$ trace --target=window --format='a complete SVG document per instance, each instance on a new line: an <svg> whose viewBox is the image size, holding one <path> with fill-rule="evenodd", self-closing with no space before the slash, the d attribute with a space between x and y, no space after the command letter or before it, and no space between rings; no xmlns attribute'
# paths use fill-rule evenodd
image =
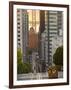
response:
<svg viewBox="0 0 71 90"><path fill-rule="evenodd" d="M20 29L20 27L16 27L19 29Z"/></svg>
<svg viewBox="0 0 71 90"><path fill-rule="evenodd" d="M20 39L17 40L20 41Z"/></svg>
<svg viewBox="0 0 71 90"><path fill-rule="evenodd" d="M19 25L20 25L20 22L16 23Z"/></svg>
<svg viewBox="0 0 71 90"><path fill-rule="evenodd" d="M20 46L20 43L17 44Z"/></svg>
<svg viewBox="0 0 71 90"><path fill-rule="evenodd" d="M20 37L20 35L17 36Z"/></svg>
<svg viewBox="0 0 71 90"><path fill-rule="evenodd" d="M17 14L18 18L20 15L21 14Z"/></svg>
<svg viewBox="0 0 71 90"><path fill-rule="evenodd" d="M18 22L20 19L21 18L17 18Z"/></svg>
<svg viewBox="0 0 71 90"><path fill-rule="evenodd" d="M20 33L20 31L17 32Z"/></svg>

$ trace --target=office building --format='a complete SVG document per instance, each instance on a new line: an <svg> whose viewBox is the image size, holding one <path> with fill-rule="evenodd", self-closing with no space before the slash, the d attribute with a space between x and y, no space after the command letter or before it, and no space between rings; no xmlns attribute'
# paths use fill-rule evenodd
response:
<svg viewBox="0 0 71 90"><path fill-rule="evenodd" d="M27 11L22 9L18 9L17 12L17 48L21 48L22 53L23 57L21 58L23 58L23 62L26 62L27 58L27 54L28 44L28 15Z"/></svg>
<svg viewBox="0 0 71 90"><path fill-rule="evenodd" d="M44 65L47 67L51 66L53 62L52 61L53 56L52 53L53 53L52 50L52 45L53 41L52 41L54 37L55 37L61 33L62 33L60 40L61 38L60 42L61 40L61 45L62 43L63 33L63 29L62 26L63 28L62 21L63 21L62 12L60 11L41 11L40 16L40 22L41 23L43 24L40 24L40 28L41 26L40 33L40 37L41 35L40 39L41 47L40 51L41 55L40 53L41 58L41 62L42 60L47 63ZM61 30L62 32L58 32ZM42 15L43 17L44 18L41 17ZM42 21L43 19L43 22L41 22Z"/></svg>
<svg viewBox="0 0 71 90"><path fill-rule="evenodd" d="M38 35L33 28L32 26L29 31L29 47L30 49L34 49L34 50L38 49Z"/></svg>
<svg viewBox="0 0 71 90"><path fill-rule="evenodd" d="M47 25L48 33L48 54L49 66L52 65L52 57L53 59L52 52L52 39L58 35L59 35L60 31L59 33L60 28L63 33L63 31L62 26L63 28L62 21L62 12L58 11L48 11L48 27ZM60 38L62 42L62 38L64 37Z"/></svg>
<svg viewBox="0 0 71 90"><path fill-rule="evenodd" d="M41 68L42 73L43 72L47 71L48 65L48 27L47 29L48 23L48 14L47 13L49 12L41 10L40 13L40 26L39 39L39 56L40 54L39 58L40 56ZM42 19L42 17L43 17L43 18Z"/></svg>

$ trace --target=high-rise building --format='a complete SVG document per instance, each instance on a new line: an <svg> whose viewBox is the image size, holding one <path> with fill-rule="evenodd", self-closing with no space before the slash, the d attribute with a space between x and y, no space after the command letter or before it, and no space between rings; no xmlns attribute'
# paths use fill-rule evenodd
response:
<svg viewBox="0 0 71 90"><path fill-rule="evenodd" d="M35 72L33 73L38 72L38 63L39 59L37 58L39 58L38 51L38 44L39 40L38 35L39 31L39 27L40 23L39 25L40 21L39 14L40 16L39 11L40 10L28 10L29 20L29 45L28 43L29 47L28 45L29 49L29 53L30 51L31 53L29 56L30 63L32 64L32 71Z"/></svg>
<svg viewBox="0 0 71 90"><path fill-rule="evenodd" d="M52 57L53 59L52 54L52 39L59 34L59 32L60 28L63 32L62 25L63 27L62 23L62 19L63 21L62 16L62 12L58 11L48 11L48 27L47 25L48 31L48 55L49 65L52 65Z"/></svg>
<svg viewBox="0 0 71 90"><path fill-rule="evenodd" d="M17 48L21 48L22 51L22 10L18 9L17 12Z"/></svg>
<svg viewBox="0 0 71 90"><path fill-rule="evenodd" d="M40 10L39 14L40 12L40 21L39 25L40 23L39 30L39 53L40 59L42 57L41 52L41 37L43 36L41 36L45 29L45 11L44 10Z"/></svg>
<svg viewBox="0 0 71 90"><path fill-rule="evenodd" d="M38 38L39 40L38 35L40 22L40 20L39 16L40 18L39 10L28 10L29 18L29 48L39 49L38 48ZM31 42L32 42L32 43L31 44Z"/></svg>
<svg viewBox="0 0 71 90"><path fill-rule="evenodd" d="M27 11L22 9L18 9L17 12L17 47L20 48L21 48L23 58L22 56L23 59L23 62L26 62L27 58L27 54L28 44L28 15Z"/></svg>
<svg viewBox="0 0 71 90"><path fill-rule="evenodd" d="M52 38L57 35L58 31L58 27L57 20L58 20L57 15L57 11L48 11L48 22L47 20L48 24L48 27L47 25L48 31L48 56L49 66L52 65Z"/></svg>
<svg viewBox="0 0 71 90"><path fill-rule="evenodd" d="M48 22L48 14L47 13L49 12L41 10L40 13L40 26L39 39L39 56L40 54L39 58L40 56L41 67L41 71L44 72L45 72L47 68L45 67L48 67L48 28L47 30Z"/></svg>
<svg viewBox="0 0 71 90"><path fill-rule="evenodd" d="M46 64L45 63L45 67L47 67L51 65L52 65L52 57L53 59L52 54L52 39L56 36L60 34L59 30L60 32L60 29L63 33L62 23L63 19L62 18L62 12L60 11L40 11L41 13L40 12L40 23L43 23L41 24L40 25L41 29L40 30L40 44L41 48L40 46L40 51L41 55L40 53L41 58L41 62L43 60ZM44 18L41 17L42 15L43 17ZM61 40L63 38L62 36ZM42 21L43 19L43 22L41 22Z"/></svg>
<svg viewBox="0 0 71 90"><path fill-rule="evenodd" d="M33 28L32 26L29 31L29 49L33 49L36 50L38 47L38 35Z"/></svg>
<svg viewBox="0 0 71 90"><path fill-rule="evenodd" d="M44 70L46 70L47 72L48 64L48 37L47 30L43 30L45 31L41 34L41 57L42 65L44 62L45 67L44 65L45 68ZM42 66L43 69L43 65Z"/></svg>

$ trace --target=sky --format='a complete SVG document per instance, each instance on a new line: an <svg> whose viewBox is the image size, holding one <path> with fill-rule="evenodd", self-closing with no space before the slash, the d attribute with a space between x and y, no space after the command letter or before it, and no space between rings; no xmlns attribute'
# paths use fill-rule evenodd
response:
<svg viewBox="0 0 71 90"><path fill-rule="evenodd" d="M29 31L32 26L37 34L39 31L40 19L40 15L39 10L26 10L28 11L29 19Z"/></svg>

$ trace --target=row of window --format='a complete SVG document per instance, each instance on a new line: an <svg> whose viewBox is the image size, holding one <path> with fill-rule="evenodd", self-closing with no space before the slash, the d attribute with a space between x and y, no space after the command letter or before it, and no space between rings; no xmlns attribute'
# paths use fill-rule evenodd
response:
<svg viewBox="0 0 71 90"><path fill-rule="evenodd" d="M51 34L57 34L57 32L49 32L49 36Z"/></svg>
<svg viewBox="0 0 71 90"><path fill-rule="evenodd" d="M58 26L50 23L49 26L53 27L57 27Z"/></svg>

